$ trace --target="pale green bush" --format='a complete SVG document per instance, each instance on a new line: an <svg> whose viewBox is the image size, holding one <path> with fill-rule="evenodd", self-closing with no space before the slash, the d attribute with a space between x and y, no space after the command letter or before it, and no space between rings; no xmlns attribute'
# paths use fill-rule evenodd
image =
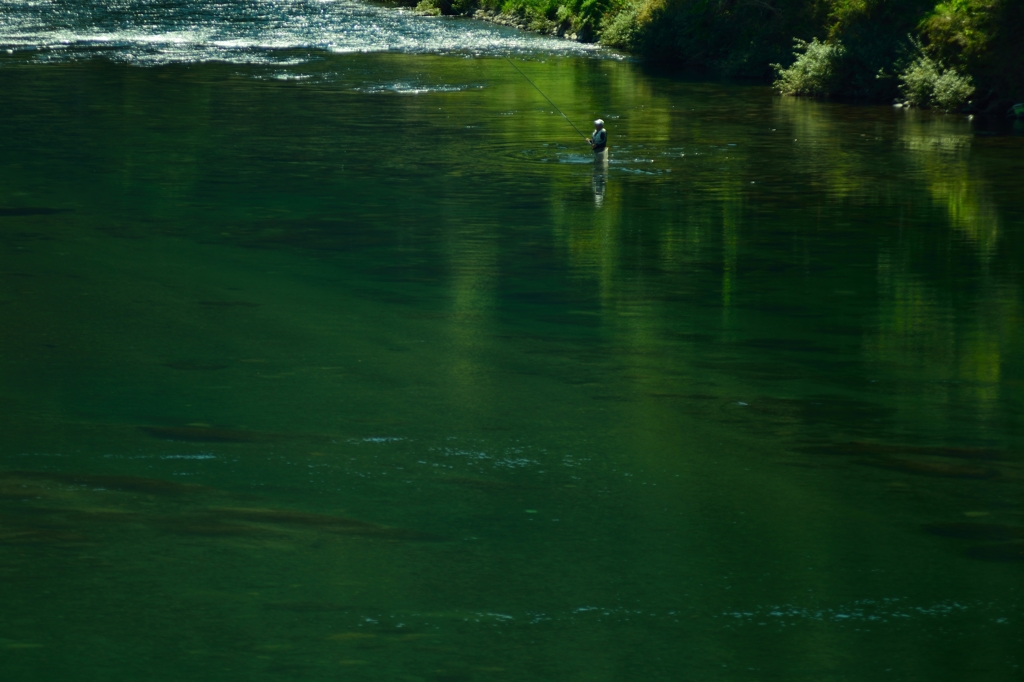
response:
<svg viewBox="0 0 1024 682"><path fill-rule="evenodd" d="M630 3L623 6L613 6L609 12L602 18L600 43L610 46L630 50L639 48L640 30L639 13L641 8L639 4Z"/></svg>
<svg viewBox="0 0 1024 682"><path fill-rule="evenodd" d="M952 67L945 70L936 82L933 95L934 102L937 107L947 111L951 111L959 109L969 102L970 97L974 94L975 88L972 78L968 75L961 75Z"/></svg>
<svg viewBox="0 0 1024 682"><path fill-rule="evenodd" d="M898 74L900 82L899 88L901 95L905 98L906 103L914 106L925 107L930 104L934 90L935 83L941 75L937 63L924 55L920 55Z"/></svg>
<svg viewBox="0 0 1024 682"><path fill-rule="evenodd" d="M919 42L912 41L919 55L899 74L900 84L899 89L907 104L920 107L933 107L949 111L957 110L964 106L976 90L970 75L961 75L955 68L946 66L938 60L932 58L923 51Z"/></svg>
<svg viewBox="0 0 1024 682"><path fill-rule="evenodd" d="M842 84L842 76L843 62L846 52L841 43L822 43L815 38L810 42L796 39L794 54L797 58L791 66L783 67L779 64L771 64L778 77L772 85L784 95L826 97L838 91Z"/></svg>
<svg viewBox="0 0 1024 682"><path fill-rule="evenodd" d="M417 13L433 16L438 16L442 14L441 8L432 0L422 0L414 6Z"/></svg>

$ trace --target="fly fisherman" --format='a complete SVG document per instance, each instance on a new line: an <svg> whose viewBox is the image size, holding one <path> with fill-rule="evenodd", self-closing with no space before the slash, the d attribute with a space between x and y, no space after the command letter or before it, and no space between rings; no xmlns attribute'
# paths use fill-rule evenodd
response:
<svg viewBox="0 0 1024 682"><path fill-rule="evenodd" d="M588 141L595 153L601 153L606 150L607 140L607 131L604 127L604 123L602 119L598 119L594 121L595 129Z"/></svg>

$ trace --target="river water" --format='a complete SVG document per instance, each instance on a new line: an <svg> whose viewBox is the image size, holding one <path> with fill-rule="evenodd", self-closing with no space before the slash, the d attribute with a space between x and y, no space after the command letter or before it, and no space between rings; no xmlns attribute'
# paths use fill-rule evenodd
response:
<svg viewBox="0 0 1024 682"><path fill-rule="evenodd" d="M92 3L0 2L0 424L0 677L11 680L928 680L1017 680L1024 674L1024 199L1020 192L1024 137L949 116L783 99L765 88L678 78L576 43L350 2ZM597 167L574 131L501 56L507 54L579 125L600 114L610 126L611 162Z"/></svg>

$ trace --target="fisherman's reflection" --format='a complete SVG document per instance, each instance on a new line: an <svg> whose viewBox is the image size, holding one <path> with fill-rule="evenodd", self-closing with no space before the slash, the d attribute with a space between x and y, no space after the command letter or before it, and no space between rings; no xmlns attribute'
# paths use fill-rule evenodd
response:
<svg viewBox="0 0 1024 682"><path fill-rule="evenodd" d="M593 169L592 184L595 206L599 208L603 205L606 191L607 177L607 158L606 153L595 155L595 161Z"/></svg>

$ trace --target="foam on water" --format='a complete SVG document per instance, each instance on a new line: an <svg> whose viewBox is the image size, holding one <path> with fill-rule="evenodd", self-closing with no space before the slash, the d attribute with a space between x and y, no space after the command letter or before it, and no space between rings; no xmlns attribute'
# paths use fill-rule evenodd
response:
<svg viewBox="0 0 1024 682"><path fill-rule="evenodd" d="M137 64L221 61L244 64L291 64L315 58L315 53L389 52L483 55L520 54L592 54L599 48L562 39L541 36L478 21L420 16L408 10L383 7L347 0L288 0L280 2L249 1L245 2L126 0L110 3L78 3L67 0L1 0L0 7L0 49L32 61L70 61L96 56Z"/></svg>
<svg viewBox="0 0 1024 682"><path fill-rule="evenodd" d="M386 93L407 94L419 94L435 92L459 92L470 89L482 89L484 85L454 85L448 84L430 85L421 83L405 82L394 82L390 83L381 83L353 88L354 91L372 94Z"/></svg>

